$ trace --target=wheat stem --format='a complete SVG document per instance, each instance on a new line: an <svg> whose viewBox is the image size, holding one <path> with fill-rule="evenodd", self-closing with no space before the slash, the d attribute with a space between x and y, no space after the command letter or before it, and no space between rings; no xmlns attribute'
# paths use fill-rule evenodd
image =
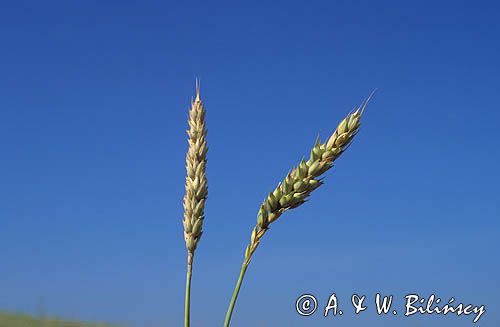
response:
<svg viewBox="0 0 500 327"><path fill-rule="evenodd" d="M241 287L248 265L244 263L242 266L239 277L238 279L234 290L232 296L226 316L224 324L224 327L229 327L230 322L233 310Z"/></svg>
<svg viewBox="0 0 500 327"><path fill-rule="evenodd" d="M190 299L191 281L192 271L193 255L190 253L188 256L187 270L186 279L185 300L185 327L189 327L190 325Z"/></svg>

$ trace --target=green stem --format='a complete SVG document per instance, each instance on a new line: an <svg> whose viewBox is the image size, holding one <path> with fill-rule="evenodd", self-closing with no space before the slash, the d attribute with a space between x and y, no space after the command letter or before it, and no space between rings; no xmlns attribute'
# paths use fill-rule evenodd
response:
<svg viewBox="0 0 500 327"><path fill-rule="evenodd" d="M187 274L186 279L185 300L185 327L189 327L190 325L190 295L191 283L192 269L193 257L193 253L188 253L188 257Z"/></svg>
<svg viewBox="0 0 500 327"><path fill-rule="evenodd" d="M245 273L248 266L248 263L246 259L242 266L238 280L234 290L233 293L225 319L224 327L229 327L232 313L234 308L235 304Z"/></svg>

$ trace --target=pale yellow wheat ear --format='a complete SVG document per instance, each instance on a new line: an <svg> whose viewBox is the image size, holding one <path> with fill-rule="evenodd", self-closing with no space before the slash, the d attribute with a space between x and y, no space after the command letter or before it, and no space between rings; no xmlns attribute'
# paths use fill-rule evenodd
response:
<svg viewBox="0 0 500 327"><path fill-rule="evenodd" d="M183 222L184 230L184 235L187 251L187 271L186 286L185 309L185 326L188 327L190 323L190 291L192 267L195 251L202 235L202 228L204 217L205 202L208 195L208 191L206 173L206 161L207 149L206 136L207 132L205 122L205 109L200 94L200 85L199 80L196 80L196 95L195 99L191 101L191 105L188 122L189 128L187 132L189 148L186 157L186 168L187 172L185 190L186 191L183 202L184 212Z"/></svg>
<svg viewBox="0 0 500 327"><path fill-rule="evenodd" d="M359 129L361 118L367 105L373 94L373 92L361 105L351 112L341 121L332 135L321 144L319 137L310 152L308 160L304 159L288 173L284 180L280 182L274 190L267 195L260 207L257 217L257 223L251 232L250 242L246 248L242 268L228 309L224 327L229 326L230 320L243 278L254 253L259 245L262 238L269 229L270 225L278 219L284 212L298 207L304 203L314 190L323 184L320 176L332 167L334 162L348 147Z"/></svg>

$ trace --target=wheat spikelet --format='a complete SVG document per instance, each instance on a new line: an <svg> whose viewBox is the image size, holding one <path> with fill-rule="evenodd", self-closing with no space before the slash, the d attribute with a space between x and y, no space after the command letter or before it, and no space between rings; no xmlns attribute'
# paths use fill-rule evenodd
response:
<svg viewBox="0 0 500 327"><path fill-rule="evenodd" d="M263 236L269 228L270 224L277 220L282 214L288 210L295 208L303 204L314 190L323 184L322 180L319 177L332 167L334 162L347 148L356 134L360 125L360 120L366 106L371 97L371 94L356 110L351 112L340 123L333 134L324 143L320 143L319 137L312 149L308 160L303 159L300 163L289 172L284 180L280 182L274 191L269 193L262 203L257 216L257 224L252 231L251 235L250 244L246 247L245 254L244 267L248 265Z"/></svg>
<svg viewBox="0 0 500 327"><path fill-rule="evenodd" d="M188 253L188 264L191 264L193 256L202 235L202 226L204 218L204 208L208 193L206 174L206 161L207 147L206 140L205 111L200 96L199 82L197 80L196 87L196 97L191 103L191 107L189 111L189 124L188 137L189 148L186 157L186 168L187 172L185 188L186 192L183 202L184 210L183 224L184 226L184 236Z"/></svg>

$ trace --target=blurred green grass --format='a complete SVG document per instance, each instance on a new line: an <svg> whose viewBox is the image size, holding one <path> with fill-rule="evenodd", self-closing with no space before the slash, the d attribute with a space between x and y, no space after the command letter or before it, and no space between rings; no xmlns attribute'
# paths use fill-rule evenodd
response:
<svg viewBox="0 0 500 327"><path fill-rule="evenodd" d="M97 323L89 323L76 321L64 320L53 317L39 318L35 317L25 314L4 312L0 311L0 327L119 327L116 325Z"/></svg>

